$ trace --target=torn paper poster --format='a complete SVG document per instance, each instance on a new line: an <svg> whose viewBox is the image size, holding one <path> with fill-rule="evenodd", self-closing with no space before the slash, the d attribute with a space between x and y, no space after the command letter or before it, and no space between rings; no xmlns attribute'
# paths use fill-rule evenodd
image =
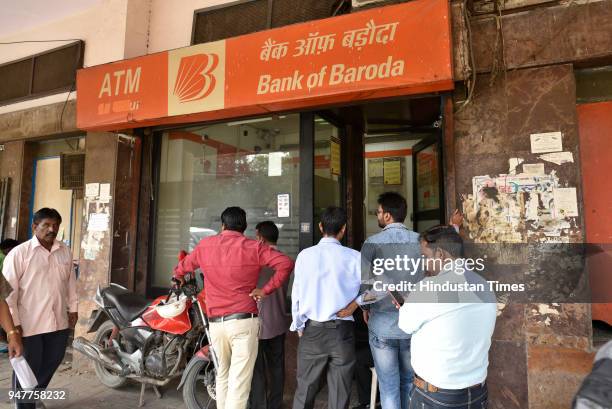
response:
<svg viewBox="0 0 612 409"><path fill-rule="evenodd" d="M552 192L557 183L557 178L554 173L539 175L532 175L523 173L518 175L501 175L495 178L487 176L477 176L473 178L473 192L475 200L475 205L476 209L481 200L488 197L495 199L497 195L501 193L508 194L514 194L520 192Z"/></svg>
<svg viewBox="0 0 612 409"><path fill-rule="evenodd" d="M94 213L89 215L89 220L87 230L91 232L101 232L109 230L109 213Z"/></svg>
<svg viewBox="0 0 612 409"><path fill-rule="evenodd" d="M95 197L99 195L100 185L99 183L88 183L86 184L85 195L87 197Z"/></svg>
<svg viewBox="0 0 612 409"><path fill-rule="evenodd" d="M562 151L562 136L561 132L550 132L546 133L530 134L531 148L531 153L540 153L555 152Z"/></svg>
<svg viewBox="0 0 612 409"><path fill-rule="evenodd" d="M525 161L524 160L523 158L510 158L509 161L509 169L508 174L514 174L518 173L517 170L518 166Z"/></svg>
<svg viewBox="0 0 612 409"><path fill-rule="evenodd" d="M569 217L578 217L578 209L576 192L576 188L556 188L554 191L554 201L555 213L556 217L560 218Z"/></svg>
<svg viewBox="0 0 612 409"><path fill-rule="evenodd" d="M527 174L534 175L543 175L545 172L544 164L542 163L537 163L535 164L523 164L523 172Z"/></svg>
<svg viewBox="0 0 612 409"><path fill-rule="evenodd" d="M538 156L540 159L557 164L557 165L561 165L565 163L574 163L572 152L556 152L554 153L550 153Z"/></svg>

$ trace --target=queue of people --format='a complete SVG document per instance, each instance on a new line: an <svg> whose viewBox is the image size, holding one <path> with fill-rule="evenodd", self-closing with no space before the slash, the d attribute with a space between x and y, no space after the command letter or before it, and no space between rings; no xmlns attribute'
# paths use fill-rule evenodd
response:
<svg viewBox="0 0 612 409"><path fill-rule="evenodd" d="M389 191L378 198L377 218L380 232L368 238L360 252L344 246L342 242L347 230L347 213L341 208L331 206L321 213L319 227L323 237L317 244L300 252L295 262L276 248L280 230L271 220L256 224L256 239L246 238L246 212L238 207L228 207L221 215L221 233L201 240L192 252L180 261L174 270L173 277L182 283L186 274L199 269L203 272L211 339L218 361L216 380L217 408L222 409L278 409L282 407L285 378L285 335L288 329L300 336L297 352L297 385L293 400L293 409L311 409L322 386L327 383L329 409L349 408L353 379L358 381L359 409L368 409L369 368L373 365L378 379L382 409L487 407L486 381L489 349L496 316L495 296L491 293L466 292L442 301L416 291L408 293L403 304L389 292L372 287L367 274L375 258L401 256L416 258L453 260L463 258L463 240L454 226L436 226L419 235L406 227L407 203L401 195ZM34 214L32 228L34 238L12 249L4 258L0 283L0 323L7 333L9 356L23 355L35 374L39 388L46 388L63 358L69 331L77 322L76 281L69 248L56 239L62 219L56 210L44 208ZM410 274L400 270L386 270L384 279L390 282L408 281L413 282L455 279L477 284L484 280L471 270L457 275L446 264L444 268L421 269ZM284 311L289 279L293 270L291 317ZM35 404L19 403L18 409L33 409ZM355 315L362 326L355 336ZM14 387L20 387L14 376Z"/></svg>
<svg viewBox="0 0 612 409"><path fill-rule="evenodd" d="M256 240L248 239L242 234L246 229L246 213L238 207L227 208L222 215L222 230L219 235L203 239L192 253L175 268L175 278L182 279L185 273L202 268L211 324L211 341L219 356L219 370L217 376L217 408L281 408L283 399L285 334L288 322L283 310L290 272L294 272L291 294L291 331L298 333L297 366L297 384L293 400L293 409L311 409L323 385L327 383L329 409L345 409L349 407L353 380L358 379L359 409L366 409L368 369L373 364L378 378L381 409L439 408L451 406L457 408L486 407L487 397L486 380L489 349L496 316L495 296L491 293L470 293L459 295L446 302L419 297L418 292L411 292L402 307L388 292L365 286L364 272L376 257L401 255L413 258L456 259L463 257L463 241L455 226L436 226L419 235L403 225L407 214L407 203L401 195L389 191L378 198L377 219L381 232L367 239L360 253L341 244L347 229L347 213L339 207L329 207L321 214L319 223L322 239L315 245L300 252L294 263L276 248L279 232L273 222L261 222L256 227ZM387 271L388 282L449 279L451 270L422 269L409 275L399 270ZM367 326L367 339L356 339L355 315ZM457 276L472 283L484 280L472 271Z"/></svg>

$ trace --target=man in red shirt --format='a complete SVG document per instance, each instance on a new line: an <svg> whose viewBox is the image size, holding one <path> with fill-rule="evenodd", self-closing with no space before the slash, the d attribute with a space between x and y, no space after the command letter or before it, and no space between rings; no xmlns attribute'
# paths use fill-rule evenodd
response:
<svg viewBox="0 0 612 409"><path fill-rule="evenodd" d="M287 280L293 268L293 261L285 255L261 242L247 238L243 234L247 227L245 211L238 207L229 207L223 211L221 218L222 226L220 234L202 239L195 249L179 263L174 272L174 277L183 282L185 274L200 268L204 274L204 286L206 290L207 311L209 315L211 339L212 346L218 356L219 366L216 378L217 409L246 409L258 348L259 319L256 301L275 291ZM261 289L256 287L261 269L266 266L271 268L276 272Z"/></svg>

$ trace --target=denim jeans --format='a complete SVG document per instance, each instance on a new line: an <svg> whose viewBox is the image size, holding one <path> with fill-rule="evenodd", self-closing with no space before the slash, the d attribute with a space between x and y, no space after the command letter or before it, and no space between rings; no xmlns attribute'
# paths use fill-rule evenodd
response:
<svg viewBox="0 0 612 409"><path fill-rule="evenodd" d="M369 340L377 376L378 378L382 409L408 409L409 398L412 387L413 377L414 374L410 362L410 339L390 339L378 337L371 333L369 333Z"/></svg>
<svg viewBox="0 0 612 409"><path fill-rule="evenodd" d="M411 391L409 409L486 409L488 402L488 394L486 384L478 387L474 387L458 390L441 389L437 392L429 392L416 387Z"/></svg>

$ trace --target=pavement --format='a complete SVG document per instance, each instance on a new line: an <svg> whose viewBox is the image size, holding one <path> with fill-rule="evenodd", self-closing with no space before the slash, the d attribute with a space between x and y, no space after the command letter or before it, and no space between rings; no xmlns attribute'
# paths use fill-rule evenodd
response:
<svg viewBox="0 0 612 409"><path fill-rule="evenodd" d="M101 384L93 371L77 371L72 369L70 364L72 351L68 348L65 360L56 373L50 384L49 389L66 389L68 399L61 401L44 401L46 408L51 409L131 409L138 408L138 404L140 392L140 383L130 383L119 389L110 389ZM177 391L178 379L161 389L163 398L158 399L151 387L147 387L145 394L145 404L143 409L185 409L181 391ZM8 398L8 390L11 385L12 370L6 353L0 353L0 409L15 408ZM318 394L314 409L322 409L327 408L327 390L325 386ZM289 377L285 391L284 408L290 408L292 403L292 391L293 383ZM351 406L356 405L356 392L353 390ZM291 367L286 375L291 377ZM209 409L216 409L214 402Z"/></svg>
<svg viewBox="0 0 612 409"><path fill-rule="evenodd" d="M63 401L45 401L46 408L51 409L128 409L138 408L138 404L140 392L140 384L131 383L118 390L107 388L99 382L93 371L79 372L70 368L71 352L70 349L66 355L65 360L56 373L49 387L51 389L66 389L68 399ZM163 395L161 399L157 398L152 388L148 387L145 393L145 404L143 409L180 409L185 408L180 391L176 390L178 380L161 389ZM0 409L15 408L8 399L7 391L10 387L12 370L6 354L0 354L0 390L2 394L0 398ZM216 406L211 405L211 409Z"/></svg>

